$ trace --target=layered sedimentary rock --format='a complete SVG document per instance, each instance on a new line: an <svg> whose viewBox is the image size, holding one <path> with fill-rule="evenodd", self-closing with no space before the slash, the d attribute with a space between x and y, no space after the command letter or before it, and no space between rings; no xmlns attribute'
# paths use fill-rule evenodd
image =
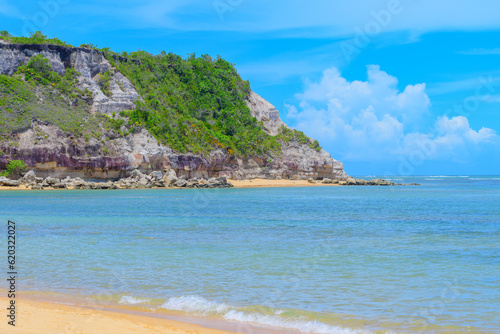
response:
<svg viewBox="0 0 500 334"><path fill-rule="evenodd" d="M158 142L146 129L125 135L119 135L111 131L105 134L109 139L104 143L93 138L89 140L63 132L56 125L34 119L29 127L13 134L0 141L0 169L4 168L9 159L22 159L41 177L53 176L61 178L67 176L89 179L117 179L127 177L135 168L148 174L156 170L174 170L179 177L187 179L192 178L207 178L223 176L236 179L253 178L263 178L316 179L329 178L337 180L346 180L347 176L343 170L342 163L331 158L330 154L323 150L317 151L294 140L282 144L282 153L271 159L256 156L236 157L221 149L215 150L204 156L195 154L181 154ZM54 71L63 76L68 67L74 68L81 74L78 78L80 87L89 89L93 95L89 112L110 115L124 110L133 109L135 101L142 99L133 85L124 75L115 70L110 83L111 94L106 95L101 89L98 83L98 76L112 69L112 66L100 51L91 49L67 47L53 45L21 45L0 43L0 74L12 76L20 66L27 63L31 57L40 54L49 59ZM259 120L270 135L276 135L283 124L275 107L252 91L248 98L247 104L253 116ZM106 153L102 153L105 144Z"/></svg>

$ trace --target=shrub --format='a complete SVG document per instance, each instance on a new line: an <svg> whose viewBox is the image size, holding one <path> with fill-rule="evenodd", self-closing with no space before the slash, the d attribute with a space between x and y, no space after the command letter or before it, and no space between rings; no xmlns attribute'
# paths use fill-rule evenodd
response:
<svg viewBox="0 0 500 334"><path fill-rule="evenodd" d="M113 75L111 71L107 71L104 73L100 73L97 78L97 82L103 92L106 96L110 97L112 96L111 85L111 79Z"/></svg>
<svg viewBox="0 0 500 334"><path fill-rule="evenodd" d="M93 44L89 43L91 44L81 44L80 47L82 48L97 49L97 46Z"/></svg>
<svg viewBox="0 0 500 334"><path fill-rule="evenodd" d="M2 173L0 173L0 176L10 177L12 178L16 178L20 177L21 173L25 171L28 167L24 161L22 160L8 160L8 165L7 163L6 170Z"/></svg>
<svg viewBox="0 0 500 334"><path fill-rule="evenodd" d="M21 73L25 75L25 80L33 82L44 85L60 83L61 79L60 75L53 71L49 60L42 55L36 55L38 56L31 57L28 63L18 68L17 73Z"/></svg>

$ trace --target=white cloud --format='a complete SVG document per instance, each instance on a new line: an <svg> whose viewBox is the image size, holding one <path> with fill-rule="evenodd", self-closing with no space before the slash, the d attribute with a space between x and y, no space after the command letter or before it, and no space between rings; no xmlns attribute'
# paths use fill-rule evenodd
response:
<svg viewBox="0 0 500 334"><path fill-rule="evenodd" d="M105 17L117 13L123 14L119 17L126 26L168 28L185 31L228 31L273 33L294 38L352 37L357 35L357 30L368 31L378 25L380 32L392 32L411 31L414 37L429 31L458 30L463 31L496 29L500 28L500 2L492 0L485 0L480 4L464 0L369 0L339 1L319 0L315 1L291 0L266 1L262 0L219 0L199 1L195 0L175 1L149 0L140 2L124 1L99 2L94 0L72 7L87 13ZM113 7L105 11L99 9ZM388 14L389 9L396 9Z"/></svg>
<svg viewBox="0 0 500 334"><path fill-rule="evenodd" d="M490 71L488 72L480 72L475 74L473 79L469 77L446 82L438 82L434 83L428 87L427 91L431 96L440 95L462 91L470 91L475 93L478 97L482 94L495 92L500 82L500 72L496 71Z"/></svg>
<svg viewBox="0 0 500 334"><path fill-rule="evenodd" d="M478 97L479 100L484 102L491 103L499 103L500 101L500 95L497 94L493 95L489 94L487 95L482 95Z"/></svg>
<svg viewBox="0 0 500 334"><path fill-rule="evenodd" d="M370 65L367 72L368 76L366 81L347 81L335 67L324 71L322 79L316 83L308 83L304 92L296 95L298 106L294 105L288 106L288 119L294 121L297 128L317 138L334 156L347 161L397 160L401 155L408 155L418 150L425 153L423 158L428 160L451 159L462 161L467 150L473 150L477 146L498 141L498 137L493 129L483 128L477 131L472 129L467 118L462 116L450 118L443 116L433 120L429 111L430 101L425 91L426 84L407 85L401 92L397 87L398 80L375 65ZM425 131L421 131L427 122L429 125Z"/></svg>
<svg viewBox="0 0 500 334"><path fill-rule="evenodd" d="M477 48L469 50L458 52L459 54L470 55L500 55L500 48L487 49L481 48Z"/></svg>

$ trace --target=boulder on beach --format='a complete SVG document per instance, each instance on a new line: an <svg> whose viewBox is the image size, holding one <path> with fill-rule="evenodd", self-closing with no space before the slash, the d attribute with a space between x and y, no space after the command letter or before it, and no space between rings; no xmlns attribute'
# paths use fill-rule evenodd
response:
<svg viewBox="0 0 500 334"><path fill-rule="evenodd" d="M0 178L0 186L15 187L17 187L19 185L19 181L17 180L12 180L7 178L3 176L1 177Z"/></svg>
<svg viewBox="0 0 500 334"><path fill-rule="evenodd" d="M163 177L164 184L166 187L170 186L174 183L178 181L178 179L175 170L171 169L167 172L166 171L164 178Z"/></svg>

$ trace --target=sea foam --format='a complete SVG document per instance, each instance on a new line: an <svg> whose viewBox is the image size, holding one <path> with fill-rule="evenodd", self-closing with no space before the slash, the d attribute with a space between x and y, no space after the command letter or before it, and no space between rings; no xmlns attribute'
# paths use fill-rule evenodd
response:
<svg viewBox="0 0 500 334"><path fill-rule="evenodd" d="M219 315L223 314L231 308L229 306L223 303L219 303L212 301L210 301L200 296L194 295L189 296L174 297L167 300L161 307L162 308L170 310L184 311L185 312L206 315Z"/></svg>
<svg viewBox="0 0 500 334"><path fill-rule="evenodd" d="M137 304L146 303L150 301L149 299L143 298L137 298L129 296L122 296L119 302L121 304Z"/></svg>
<svg viewBox="0 0 500 334"><path fill-rule="evenodd" d="M237 307L231 306L225 303L220 303L208 300L200 296L194 295L189 296L173 297L167 300L160 308L170 310L183 311L194 315L219 316L227 320L239 322L251 326L251 324L270 327L283 328L306 333L329 334L372 334L373 332L362 329L351 329L338 327L312 320L307 320L302 317L298 318L292 318L279 316L284 311L279 309L274 311L273 314L267 314L255 312L247 312Z"/></svg>

